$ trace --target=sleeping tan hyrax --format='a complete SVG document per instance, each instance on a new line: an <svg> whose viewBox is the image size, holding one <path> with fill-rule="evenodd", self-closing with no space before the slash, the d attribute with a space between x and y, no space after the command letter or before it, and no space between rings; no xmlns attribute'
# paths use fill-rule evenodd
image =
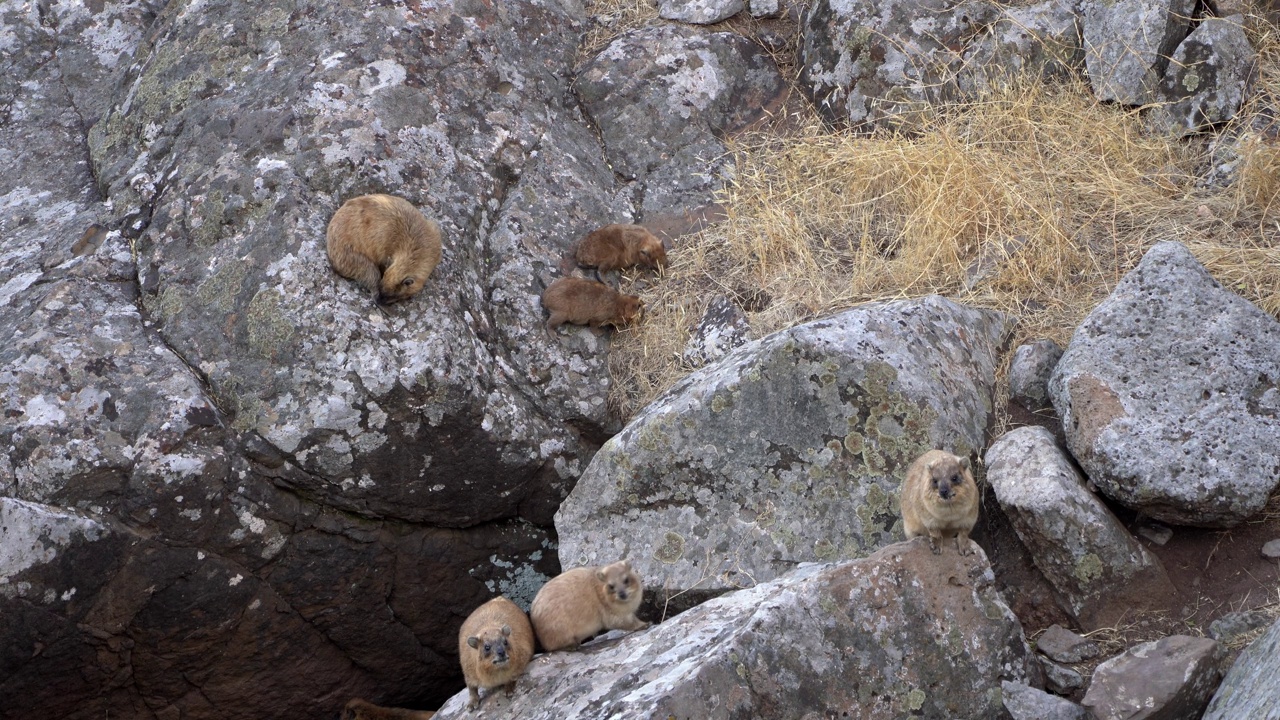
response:
<svg viewBox="0 0 1280 720"><path fill-rule="evenodd" d="M665 267L667 257L662 241L642 226L630 224L609 224L590 233L580 241L575 253L576 260L579 265L596 268L597 278L602 273L637 265L653 268Z"/></svg>
<svg viewBox="0 0 1280 720"><path fill-rule="evenodd" d="M635 613L642 599L643 589L641 578L631 567L628 561L623 560L606 566L573 568L554 578L541 588L531 606L531 618L539 641L546 652L575 647L604 630L618 629L632 631L648 627L649 623L637 619Z"/></svg>
<svg viewBox="0 0 1280 720"><path fill-rule="evenodd" d="M353 198L342 205L330 221L327 232L327 253L332 266L340 275L354 280L371 293L378 304L388 304L411 297L422 289L424 282L441 260L441 237L439 227L403 198L382 194L372 194Z"/></svg>
<svg viewBox="0 0 1280 720"><path fill-rule="evenodd" d="M564 323L583 324L596 328L606 324L618 327L631 323L640 315L643 306L639 296L622 294L600 282L576 278L560 278L551 283L542 296L542 305L551 313L546 325L548 333Z"/></svg>
<svg viewBox="0 0 1280 720"><path fill-rule="evenodd" d="M418 711L400 708L394 708L378 706L367 702L362 699L357 698L351 700L347 703L341 716L341 720L429 720L435 716L435 711Z"/></svg>
<svg viewBox="0 0 1280 720"><path fill-rule="evenodd" d="M517 678L525 669L534 652L534 635L527 616L518 606L504 597L499 596L478 607L464 622L459 633L459 654L465 681L469 694L468 710L478 709L481 699L478 691L483 688L487 692L504 685L508 698L514 692Z"/></svg>
<svg viewBox="0 0 1280 720"><path fill-rule="evenodd" d="M927 535L934 555L940 553L938 541L945 537L955 536L957 549L961 555L971 554L969 535L978 518L978 491L970 470L969 459L939 450L930 450L914 461L908 469L903 485L900 501L906 539Z"/></svg>

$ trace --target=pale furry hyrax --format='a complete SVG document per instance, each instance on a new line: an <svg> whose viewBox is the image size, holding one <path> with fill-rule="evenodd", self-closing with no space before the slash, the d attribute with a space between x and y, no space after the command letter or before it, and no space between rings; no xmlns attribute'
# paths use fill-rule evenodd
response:
<svg viewBox="0 0 1280 720"><path fill-rule="evenodd" d="M488 692L503 685L508 698L514 692L517 678L525 669L534 652L534 635L526 614L516 605L505 597L499 596L478 607L464 622L459 632L459 647L460 661L469 695L468 710L476 710L481 702L479 690L484 688Z"/></svg>
<svg viewBox="0 0 1280 720"><path fill-rule="evenodd" d="M623 560L606 566L574 568L555 577L540 589L531 606L530 614L539 641L546 652L575 647L604 630L618 629L632 631L646 628L650 624L636 618L635 613L642 600L643 590L641 578L631 567L628 561Z"/></svg>
<svg viewBox="0 0 1280 720"><path fill-rule="evenodd" d="M654 268L664 267L667 260L663 242L643 226L630 224L611 224L591 232L579 242L575 255L578 265L596 268L597 275L614 270L639 265Z"/></svg>
<svg viewBox="0 0 1280 720"><path fill-rule="evenodd" d="M955 536L957 549L962 556L971 554L969 534L978 519L979 503L978 490L970 471L969 459L939 450L930 450L914 461L908 469L901 492L900 503L906 539L928 535L933 554L940 554L938 541L946 537Z"/></svg>
<svg viewBox="0 0 1280 720"><path fill-rule="evenodd" d="M378 304L388 304L411 297L423 288L424 282L441 260L441 238L439 226L402 198L383 194L372 194L354 198L344 203L330 221L327 232L327 253L332 266L340 275L354 280L371 293Z"/></svg>
<svg viewBox="0 0 1280 720"><path fill-rule="evenodd" d="M341 720L429 720L435 716L435 711L417 711L408 709L384 707L375 705L356 697L347 703L341 716Z"/></svg>
<svg viewBox="0 0 1280 720"><path fill-rule="evenodd" d="M641 313L643 305L638 296L622 294L600 282L573 277L556 279L542 294L542 304L551 313L545 328L550 333L563 323L584 324L597 328L607 324L619 327L634 321Z"/></svg>

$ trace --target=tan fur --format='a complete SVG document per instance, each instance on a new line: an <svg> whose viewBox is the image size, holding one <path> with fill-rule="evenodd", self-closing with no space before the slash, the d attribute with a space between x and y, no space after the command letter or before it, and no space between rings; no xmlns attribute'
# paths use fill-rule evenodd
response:
<svg viewBox="0 0 1280 720"><path fill-rule="evenodd" d="M605 566L574 568L549 581L537 594L531 606L531 617L539 642L547 652L568 648L574 648L604 630L617 629L633 631L648 627L649 623L637 619L635 613L642 600L643 586L641 578L625 560Z"/></svg>
<svg viewBox="0 0 1280 720"><path fill-rule="evenodd" d="M979 493L969 467L969 460L941 450L930 450L913 462L909 468L903 484L900 501L906 539L928 535L934 555L940 552L938 541L946 537L955 536L957 549L961 555L971 554L969 535L978 518Z"/></svg>
<svg viewBox="0 0 1280 720"><path fill-rule="evenodd" d="M347 702L340 720L429 720L435 716L435 711L418 711L400 708L393 708L374 705L362 699L356 698Z"/></svg>
<svg viewBox="0 0 1280 720"><path fill-rule="evenodd" d="M662 241L641 225L621 224L610 224L588 234L579 244L575 253L578 264L588 267L594 267L600 273L638 265L654 268L664 267L667 259Z"/></svg>
<svg viewBox="0 0 1280 720"><path fill-rule="evenodd" d="M597 328L606 324L620 326L633 322L641 313L643 305L638 296L621 294L603 283L579 278L561 278L554 281L542 294L542 304L551 313L546 326L549 333L563 323L584 324Z"/></svg>
<svg viewBox="0 0 1280 720"><path fill-rule="evenodd" d="M439 263L441 256L441 239L439 227L403 198L383 194L373 194L353 198L342 205L330 221L327 232L327 253L332 266L340 275L354 280L374 295L377 303L386 304L409 298L421 290L426 279Z"/></svg>
<svg viewBox="0 0 1280 720"><path fill-rule="evenodd" d="M464 622L459 633L459 655L466 685L470 693L468 709L475 710L480 704L479 689L491 690L506 685L505 693L509 698L514 691L518 676L523 673L534 652L534 637L532 628L526 614L507 598L499 596L478 607Z"/></svg>

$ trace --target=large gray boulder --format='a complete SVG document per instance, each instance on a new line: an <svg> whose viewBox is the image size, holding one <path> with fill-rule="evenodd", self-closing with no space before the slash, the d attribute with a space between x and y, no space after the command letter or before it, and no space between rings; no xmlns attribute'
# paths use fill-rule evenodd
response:
<svg viewBox="0 0 1280 720"><path fill-rule="evenodd" d="M1063 423L1070 450L1088 476L1107 497L1165 523L1207 527L1231 527L1262 509L1280 478L1280 322L1216 282L1184 246L1173 242L1158 243L1078 328L1050 380L1050 394Z"/></svg>
<svg viewBox="0 0 1280 720"><path fill-rule="evenodd" d="M1102 101L1115 101L1130 105L1142 105L1156 100L1159 87L1169 63L1169 57L1188 35L1196 0L1087 0L1083 5L1083 35L1087 71L1094 96Z"/></svg>
<svg viewBox="0 0 1280 720"><path fill-rule="evenodd" d="M1003 511L1038 568L1054 588L1059 604L1083 627L1090 630L1113 625L1125 615L1139 609L1164 609L1176 593L1159 561L1144 548L1094 494L1088 490L1069 458L1058 446L1051 431L1041 427L1022 427L1004 434L986 452L987 478Z"/></svg>
<svg viewBox="0 0 1280 720"><path fill-rule="evenodd" d="M944 448L973 457L982 446L991 411L996 357L1009 321L1001 313L971 309L932 295L924 299L870 304L780 332L743 346L688 377L650 405L602 447L556 516L561 561L568 567L627 558L652 584L659 580L681 603L778 577L799 562L860 557L901 538L897 491L908 464L928 448Z"/></svg>
<svg viewBox="0 0 1280 720"><path fill-rule="evenodd" d="M1276 620L1268 631L1244 649L1238 656L1216 691L1201 720L1235 720L1239 718L1280 718L1280 694L1276 687L1276 679L1280 671L1280 620Z"/></svg>
<svg viewBox="0 0 1280 720"><path fill-rule="evenodd" d="M510 700L497 692L480 707L485 720L642 717L714 719L856 717L872 720L913 717L991 720L1009 717L1002 704L1001 681L1038 684L1038 668L1018 622L994 586L994 576L981 550L966 558L953 551L934 556L926 542L894 544L865 559L835 564L807 564L771 581L712 600L649 629L627 635L615 642L599 641L578 652L556 652L535 657ZM473 717L465 709L466 693L462 691L442 707L436 719Z"/></svg>
<svg viewBox="0 0 1280 720"><path fill-rule="evenodd" d="M1257 56L1244 30L1245 20L1243 14L1224 18L1205 18L1175 50L1161 84L1159 94L1161 102L1155 113L1155 121L1177 134L1190 134L1231 120L1246 100L1249 87L1257 72L1256 64Z"/></svg>

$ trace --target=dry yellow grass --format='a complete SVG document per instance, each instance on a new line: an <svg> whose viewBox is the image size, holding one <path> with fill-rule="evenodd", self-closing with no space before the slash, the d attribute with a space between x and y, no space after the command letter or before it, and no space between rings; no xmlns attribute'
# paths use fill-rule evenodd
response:
<svg viewBox="0 0 1280 720"><path fill-rule="evenodd" d="M755 337L868 301L939 293L960 302L1005 311L1021 318L1016 342L1045 336L1065 344L1076 326L1155 241L1174 239L1185 243L1221 282L1275 315L1280 306L1280 144L1246 133L1237 181L1232 187L1205 187L1199 182L1210 162L1206 142L1180 141L1150 134L1138 112L1096 102L1083 84L1055 85L1027 81L975 102L936 110L913 135L837 133L810 116L785 136L764 132L737 138L729 145L736 178L722 198L728 219L676 244L664 279L632 288L646 300L646 322L618 336L610 357L615 383L612 405L626 418L690 371L678 361L690 331L716 293L741 299L757 288L772 298L767 307L747 314ZM1273 33L1267 32L1261 89L1280 94Z"/></svg>

